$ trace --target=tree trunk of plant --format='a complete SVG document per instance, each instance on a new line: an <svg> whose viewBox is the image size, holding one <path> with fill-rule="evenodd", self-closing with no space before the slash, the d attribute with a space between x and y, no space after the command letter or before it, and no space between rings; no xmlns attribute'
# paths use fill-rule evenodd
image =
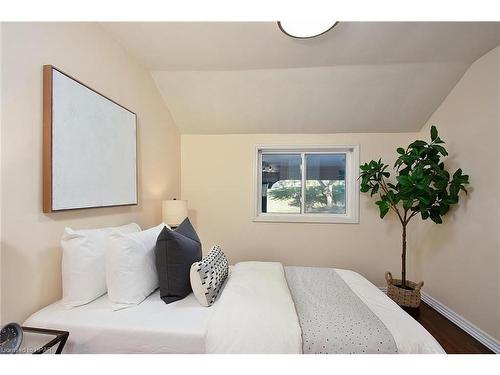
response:
<svg viewBox="0 0 500 375"><path fill-rule="evenodd" d="M327 184L329 185L324 184L321 180L322 187L323 185L325 195L327 200L327 207L329 208L333 208L333 184Z"/></svg>
<svg viewBox="0 0 500 375"><path fill-rule="evenodd" d="M406 224L403 225L402 234L402 274L401 278L402 284L401 282L401 287L404 288L406 287Z"/></svg>
<svg viewBox="0 0 500 375"><path fill-rule="evenodd" d="M326 195L327 201L327 207L329 208L333 208L333 197L331 191L329 191L329 193L328 191Z"/></svg>

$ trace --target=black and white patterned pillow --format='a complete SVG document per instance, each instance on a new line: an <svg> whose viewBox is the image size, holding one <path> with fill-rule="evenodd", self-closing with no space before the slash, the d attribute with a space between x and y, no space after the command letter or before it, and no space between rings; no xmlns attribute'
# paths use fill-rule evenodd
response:
<svg viewBox="0 0 500 375"><path fill-rule="evenodd" d="M210 251L201 261L193 263L190 270L190 280L192 289L195 296L199 303L203 306L211 306L215 301L228 275L229 266L227 258L218 245L214 245Z"/></svg>

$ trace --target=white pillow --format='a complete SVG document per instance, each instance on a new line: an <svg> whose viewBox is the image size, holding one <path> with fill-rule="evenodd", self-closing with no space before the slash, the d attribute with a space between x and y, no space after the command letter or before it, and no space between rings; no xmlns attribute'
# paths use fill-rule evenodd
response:
<svg viewBox="0 0 500 375"><path fill-rule="evenodd" d="M69 228L65 228L61 241L62 251L62 277L63 295L62 304L68 308L74 307L86 304L106 293L105 260L105 248L107 245L108 236L115 231L125 233L137 232L141 230L137 224L133 223L117 227L111 227L98 229L76 230Z"/></svg>
<svg viewBox="0 0 500 375"><path fill-rule="evenodd" d="M221 249L219 245L214 245L208 254L200 261L192 264L190 270L190 281L193 292L198 302L203 306L207 307L212 305L221 291L225 281L228 276L229 267L227 258Z"/></svg>
<svg viewBox="0 0 500 375"><path fill-rule="evenodd" d="M155 248L157 239L161 231L166 225L163 223L155 227L139 232L126 234L122 233L114 233L109 236L108 245L105 258L106 270L106 279L108 291L108 296L113 304L112 309L117 310L139 304L159 286L158 278L155 263Z"/></svg>

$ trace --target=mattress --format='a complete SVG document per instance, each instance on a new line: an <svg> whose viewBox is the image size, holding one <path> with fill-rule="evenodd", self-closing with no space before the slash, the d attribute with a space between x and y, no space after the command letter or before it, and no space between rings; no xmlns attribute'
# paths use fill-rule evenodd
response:
<svg viewBox="0 0 500 375"><path fill-rule="evenodd" d="M111 303L106 295L86 305L70 309L65 308L59 301L48 306L32 315L24 322L24 326L41 327L70 331L69 337L64 349L63 353L205 353L205 338L207 325L212 309L200 306L192 293L182 300L166 305L160 298L158 290L140 304L136 306L117 311L111 310Z"/></svg>

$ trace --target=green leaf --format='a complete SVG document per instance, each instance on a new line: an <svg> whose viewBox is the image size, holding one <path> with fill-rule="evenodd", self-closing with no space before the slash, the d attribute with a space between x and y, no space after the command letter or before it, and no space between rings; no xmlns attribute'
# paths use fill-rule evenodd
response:
<svg viewBox="0 0 500 375"><path fill-rule="evenodd" d="M414 171L411 176L415 178L417 180L422 179L424 175L423 169L420 167L416 167Z"/></svg>
<svg viewBox="0 0 500 375"><path fill-rule="evenodd" d="M431 136L431 140L434 141L436 140L438 136L438 132L436 126L432 125L434 126L431 126L431 131L430 129Z"/></svg>
<svg viewBox="0 0 500 375"><path fill-rule="evenodd" d="M442 141L438 136L434 141L435 144L443 144L446 142Z"/></svg>
<svg viewBox="0 0 500 375"><path fill-rule="evenodd" d="M362 184L360 188L360 191L364 193L368 192L370 189L370 187L366 184Z"/></svg>
<svg viewBox="0 0 500 375"><path fill-rule="evenodd" d="M397 147L397 152L402 155L405 154L405 150L403 148L399 147L398 149Z"/></svg>
<svg viewBox="0 0 500 375"><path fill-rule="evenodd" d="M458 196L454 195L456 196L451 196L445 199L444 201L448 204L454 204L458 203Z"/></svg>
<svg viewBox="0 0 500 375"><path fill-rule="evenodd" d="M407 210L411 208L413 204L413 200L404 200L403 203L403 208Z"/></svg>
<svg viewBox="0 0 500 375"><path fill-rule="evenodd" d="M379 184L376 184L372 189L370 196L372 196L378 192L379 188Z"/></svg>
<svg viewBox="0 0 500 375"><path fill-rule="evenodd" d="M428 143L422 140L417 140L415 141L409 145L410 148L421 147L428 145L426 144Z"/></svg>
<svg viewBox="0 0 500 375"><path fill-rule="evenodd" d="M382 220L387 213L388 213L389 209L389 204L385 201L381 200L374 203L376 203L379 207L380 213L380 217Z"/></svg>
<svg viewBox="0 0 500 375"><path fill-rule="evenodd" d="M401 170L399 172L400 175L408 175L411 170L411 167L408 166Z"/></svg>
<svg viewBox="0 0 500 375"><path fill-rule="evenodd" d="M458 170L454 173L452 178L455 179L461 176L462 175L462 171L459 167L459 169L456 169Z"/></svg>
<svg viewBox="0 0 500 375"><path fill-rule="evenodd" d="M444 147L439 145L433 145L432 147L444 156L447 156L448 154L448 153Z"/></svg>
<svg viewBox="0 0 500 375"><path fill-rule="evenodd" d="M410 179L408 175L400 175L396 177L397 181L403 186L407 186L411 185Z"/></svg>
<svg viewBox="0 0 500 375"><path fill-rule="evenodd" d="M439 207L439 213L441 216L446 214L449 210L450 206L447 204L443 202Z"/></svg>
<svg viewBox="0 0 500 375"><path fill-rule="evenodd" d="M430 216L431 220L437 224L441 224L442 222L442 220L438 212L434 211L430 211Z"/></svg>
<svg viewBox="0 0 500 375"><path fill-rule="evenodd" d="M427 197L423 196L419 196L418 198L419 202L424 203L422 204L428 205L430 204L430 200Z"/></svg>

